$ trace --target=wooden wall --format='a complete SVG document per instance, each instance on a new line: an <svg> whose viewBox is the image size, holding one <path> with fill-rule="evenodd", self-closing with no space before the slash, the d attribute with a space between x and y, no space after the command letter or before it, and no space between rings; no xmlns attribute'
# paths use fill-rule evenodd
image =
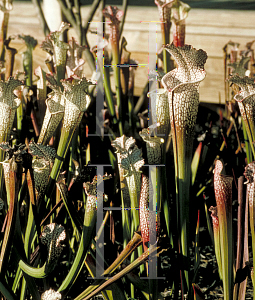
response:
<svg viewBox="0 0 255 300"><path fill-rule="evenodd" d="M186 24L186 43L192 45L196 48L205 50L209 56L205 67L207 74L206 79L201 83L200 90L200 100L203 102L220 103L224 103L224 73L223 48L225 44L231 40L241 44L240 49L244 49L245 44L255 39L255 11L220 10L214 9L192 9L189 13ZM141 64L148 64L148 46L149 24L145 21L159 21L157 7L149 7L129 6L127 13L126 22L123 33L128 43L127 50L132 52L131 57ZM34 8L31 2L13 2L14 8L10 15L8 35L21 34L32 35L38 39L39 44L43 41L44 37ZM139 95L147 81L148 77L148 66L139 66L136 72L136 77L135 94ZM16 69L22 70L21 60L22 52L25 48L21 41L16 40L10 44L15 46L19 52L17 55ZM46 70L44 62L46 55L38 46L34 54L35 62L34 68L39 64ZM158 50L161 45L160 25L158 24L157 40ZM96 44L96 36L89 33L90 46ZM83 16L86 16L89 7L85 5L82 9ZM86 76L90 77L91 73L88 67L84 67ZM94 20L100 20L97 14ZM91 29L96 28L92 22ZM71 29L70 34L75 34Z"/></svg>

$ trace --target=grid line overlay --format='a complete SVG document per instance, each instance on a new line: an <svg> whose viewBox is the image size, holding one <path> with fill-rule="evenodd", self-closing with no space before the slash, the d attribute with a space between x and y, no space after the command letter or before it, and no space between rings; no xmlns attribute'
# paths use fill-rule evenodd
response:
<svg viewBox="0 0 255 300"><path fill-rule="evenodd" d="M104 91L104 77L100 70L99 65L100 63L104 68L116 66L121 68L138 67L148 67L148 80L150 72L157 70L157 31L158 21L142 22L144 23L148 23L148 29L149 33L148 38L148 64L104 64L104 48L97 47L96 72L97 83L96 92L97 92L96 99L96 120L97 124L96 129L96 134L89 134L89 136L104 136L104 117L103 119L104 101L105 94ZM139 210L139 207L103 207L104 183L97 186L97 219L96 230L98 232L103 221L105 211ZM157 241L156 231L157 209L157 204L154 198L155 195L150 187L149 194L149 245L154 245ZM104 229L96 241L96 278L88 277L88 279L103 279L102 275L104 270ZM151 258L149 254L148 265L148 277L141 277L141 279L166 279L163 277L157 277L157 258L155 254ZM149 99L148 114L148 125L150 126L156 123L158 121L152 119L152 115L156 115L155 111L156 107L155 99L148 94ZM102 44L104 40L103 31L103 23L110 23L108 22L102 22L96 21L97 29L97 45ZM97 167L97 176L104 176L104 167L112 165L88 165ZM149 169L149 177L152 178L152 174L156 172L156 167L165 167L165 165L146 165ZM155 90L157 85L157 81L149 81L149 92ZM156 187L158 183L154 181L153 186ZM110 134L105 134L106 136ZM151 246L149 246L150 251Z"/></svg>

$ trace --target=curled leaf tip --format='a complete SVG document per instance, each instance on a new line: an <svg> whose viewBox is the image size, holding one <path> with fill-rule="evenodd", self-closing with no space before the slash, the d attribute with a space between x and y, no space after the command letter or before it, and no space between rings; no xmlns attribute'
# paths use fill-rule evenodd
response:
<svg viewBox="0 0 255 300"><path fill-rule="evenodd" d="M10 12L13 8L12 1L1 1L2 3L0 5L0 10L3 12Z"/></svg>
<svg viewBox="0 0 255 300"><path fill-rule="evenodd" d="M168 73L163 77L162 82L164 88L170 91L180 84L185 83L198 83L204 79L206 74L204 69L204 65L207 59L207 55L205 51L201 49L197 50L190 45L186 45L181 47L177 47L173 44L168 44L163 47L172 55L175 60L177 64L177 68Z"/></svg>
<svg viewBox="0 0 255 300"><path fill-rule="evenodd" d="M51 169L50 162L43 158L36 158L32 160L32 165L34 176L35 188L38 196L38 200L39 198L41 199L44 193L48 183Z"/></svg>
<svg viewBox="0 0 255 300"><path fill-rule="evenodd" d="M45 74L45 75L47 82L46 81L48 87L49 86L52 90L59 91L60 94L61 92L61 90L57 83L57 80L55 75L48 73Z"/></svg>
<svg viewBox="0 0 255 300"><path fill-rule="evenodd" d="M146 143L146 145L148 161L149 164L160 164L161 162L161 146L164 142L164 139L163 139L159 137L151 137L146 128L139 132L139 134Z"/></svg>
<svg viewBox="0 0 255 300"><path fill-rule="evenodd" d="M23 35L18 35L18 38L24 41L27 47L33 49L37 46L38 41L33 37L29 35L27 35L21 34Z"/></svg>
<svg viewBox="0 0 255 300"><path fill-rule="evenodd" d="M61 81L65 89L65 91L71 91L74 85L75 86L79 86L85 90L87 93L87 88L91 85L96 85L96 81L87 79L84 75L82 78L78 78L80 77L74 75L66 79L62 79Z"/></svg>
<svg viewBox="0 0 255 300"><path fill-rule="evenodd" d="M91 183L89 182L84 183L84 188L87 195L91 195L96 196L98 191L97 190L98 185L102 183L103 181L108 180L112 178L112 177L111 173L109 176L107 173L103 176L99 175L100 176L94 176L93 181Z"/></svg>
<svg viewBox="0 0 255 300"><path fill-rule="evenodd" d="M82 52L88 47L86 46L80 46L73 37L68 43L69 47L68 51L67 52L67 60L66 64L67 72L67 77L69 77L75 75L81 77L82 71L82 66L85 62L82 58Z"/></svg>
<svg viewBox="0 0 255 300"><path fill-rule="evenodd" d="M7 81L0 81L0 102L3 102L11 106L12 106L13 102L16 98L16 95L14 94L14 90L18 88L20 86L24 84L23 82L11 76Z"/></svg>
<svg viewBox="0 0 255 300"><path fill-rule="evenodd" d="M116 140L112 141L112 146L116 148L119 152L119 156L118 160L120 164L121 168L127 171L126 176L130 176L135 172L139 172L140 168L142 167L144 163L144 159L142 157L142 151L137 147L135 139L133 137L127 138L127 137L123 135L123 136L116 139Z"/></svg>
<svg viewBox="0 0 255 300"><path fill-rule="evenodd" d="M164 76L161 81L164 87L168 92L169 110L170 116L171 128L176 128L173 132L173 138L178 148L177 152L182 151L184 142L185 141L187 153L192 151L193 135L199 104L199 84L205 77L206 73L204 69L204 63L206 62L207 56L206 52L202 50L197 50L190 45L186 45L182 47L177 47L173 44L169 45L165 45L165 47L173 57L177 64L177 68L171 71Z"/></svg>
<svg viewBox="0 0 255 300"><path fill-rule="evenodd" d="M118 7L114 6L108 6L103 10L103 14L106 18L110 19L111 23L110 24L111 26L119 24L122 17L124 13L124 12L119 9Z"/></svg>
<svg viewBox="0 0 255 300"><path fill-rule="evenodd" d="M218 217L217 211L217 207L215 207L211 206L209 209L210 213L211 211L211 216L214 217Z"/></svg>
<svg viewBox="0 0 255 300"><path fill-rule="evenodd" d="M45 40L42 42L40 46L42 50L43 50L49 54L51 56L52 56L54 52L54 48L49 34L48 36L46 36Z"/></svg>
<svg viewBox="0 0 255 300"><path fill-rule="evenodd" d="M238 74L236 74L232 76L228 79L227 79L229 82L237 84L237 85L241 87L239 88L244 88L248 85L253 88L255 88L255 81L254 83L255 78L251 78L247 76L242 76Z"/></svg>
<svg viewBox="0 0 255 300"><path fill-rule="evenodd" d="M233 75L232 77L228 79L229 82L237 85L240 89L239 93L235 95L234 99L239 102L241 102L246 98L255 94L255 81L254 83L255 78L251 78L246 76ZM253 98L252 101L253 102L254 102Z"/></svg>
<svg viewBox="0 0 255 300"><path fill-rule="evenodd" d="M66 22L62 22L59 29L59 32L62 33L66 30L70 28L70 24Z"/></svg>
<svg viewBox="0 0 255 300"><path fill-rule="evenodd" d="M252 57L248 57L242 56L241 60L228 64L228 66L232 69L231 72L232 75L237 74L241 76L245 76L247 73L248 68L248 64L251 58Z"/></svg>
<svg viewBox="0 0 255 300"><path fill-rule="evenodd" d="M59 39L62 33L68 29L69 29L70 25L69 23L63 22L62 22L60 26L59 30L55 31L50 33L49 36L54 42L59 42Z"/></svg>
<svg viewBox="0 0 255 300"><path fill-rule="evenodd" d="M249 184L254 182L255 168L255 162L252 162L248 164L245 168L244 175L247 180L248 181L244 183L246 184L250 183Z"/></svg>
<svg viewBox="0 0 255 300"><path fill-rule="evenodd" d="M93 180L90 184L90 182L83 183L83 186L87 195L86 210L86 211L88 214L89 215L93 215L94 217L94 214L97 208L98 203L97 202L98 200L96 199L101 198L106 197L106 196L99 187L100 183L101 185L104 180L107 180L111 178L111 175L104 174L106 175L102 176L94 176Z"/></svg>
<svg viewBox="0 0 255 300"><path fill-rule="evenodd" d="M156 4L158 8L159 16L161 22L168 22L166 23L171 24L171 14L172 2L175 0L170 1L160 0L155 0L155 4Z"/></svg>
<svg viewBox="0 0 255 300"><path fill-rule="evenodd" d="M84 77L82 79L69 81L70 80L62 80L62 84L64 87L64 92L63 96L65 101L65 108L64 115L63 128L68 129L69 131L80 123L83 114L87 109L91 101L91 99L88 93L88 85L95 84Z"/></svg>
<svg viewBox="0 0 255 300"><path fill-rule="evenodd" d="M28 147L28 150L30 154L37 157L38 158L43 158L48 161L52 163L54 162L56 155L56 150L53 148L47 145L37 144L35 142L31 141Z"/></svg>
<svg viewBox="0 0 255 300"><path fill-rule="evenodd" d="M57 261L63 249L63 247L62 242L65 240L66 236L65 230L63 226L55 223L52 223L45 226L41 234L41 240L42 244L47 246L48 252L47 264L48 270L52 270L56 267Z"/></svg>
<svg viewBox="0 0 255 300"><path fill-rule="evenodd" d="M108 6L103 10L103 14L105 18L110 20L111 21L107 24L110 26L109 39L111 41L112 45L117 46L119 42L119 28L121 17L122 17L124 13L115 6Z"/></svg>

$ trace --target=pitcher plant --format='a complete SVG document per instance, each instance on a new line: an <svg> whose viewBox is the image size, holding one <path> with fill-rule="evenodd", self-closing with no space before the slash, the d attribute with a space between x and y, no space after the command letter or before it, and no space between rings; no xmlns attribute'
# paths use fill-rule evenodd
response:
<svg viewBox="0 0 255 300"><path fill-rule="evenodd" d="M162 83L164 87L168 92L169 109L172 134L174 156L176 185L176 205L178 213L178 223L179 247L183 262L188 260L188 250L189 244L188 239L189 210L191 175L192 150L194 129L199 105L199 84L204 79L206 74L204 68L207 57L206 51L201 50L197 50L187 44L183 47L177 47L172 44L164 47L173 57L177 64L177 68L166 74L162 79ZM187 289L190 285L188 272L189 266L185 265L183 275L185 275L182 279L184 285Z"/></svg>

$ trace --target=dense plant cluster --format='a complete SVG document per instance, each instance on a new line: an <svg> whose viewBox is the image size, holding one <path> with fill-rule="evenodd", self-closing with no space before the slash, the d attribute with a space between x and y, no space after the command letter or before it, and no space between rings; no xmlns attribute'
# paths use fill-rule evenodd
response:
<svg viewBox="0 0 255 300"><path fill-rule="evenodd" d="M58 31L50 32L38 1L34 1L37 6L46 36L40 47L49 55L44 65L33 71L33 50L38 44L33 37L22 35L15 37L23 40L27 48L23 56L24 73L13 71L13 64L16 51L8 45L14 37L7 38L7 26L12 0L0 10L4 21L1 30L0 132L0 182L1 186L0 213L0 290L2 299L69 299L82 300L100 296L106 299L217 299L222 295L225 300L242 300L251 291L246 291L248 275L255 282L254 266L255 262L254 149L255 132L254 115L254 53L249 42L246 50L240 52L237 43L229 42L225 47L226 107L219 106L202 114L199 99L199 85L206 75L205 67L207 56L205 51L185 44L185 23L190 7L179 0L155 0L160 16L163 46L158 56L158 68L150 70L149 81L138 99L134 94L135 69L138 65L127 50L127 42L122 35L128 1L123 2L124 11L113 6L99 7L100 15L107 20L106 26L98 27L99 44L90 48L87 38L89 25L101 1L95 0L83 27L79 1L58 1L68 23L63 21ZM208 282L203 272L210 264L205 255L210 256L212 282ZM65 38L70 25L75 29L79 40ZM94 73L91 79L87 78L83 68L85 61ZM33 82L33 72L38 79Z"/></svg>

